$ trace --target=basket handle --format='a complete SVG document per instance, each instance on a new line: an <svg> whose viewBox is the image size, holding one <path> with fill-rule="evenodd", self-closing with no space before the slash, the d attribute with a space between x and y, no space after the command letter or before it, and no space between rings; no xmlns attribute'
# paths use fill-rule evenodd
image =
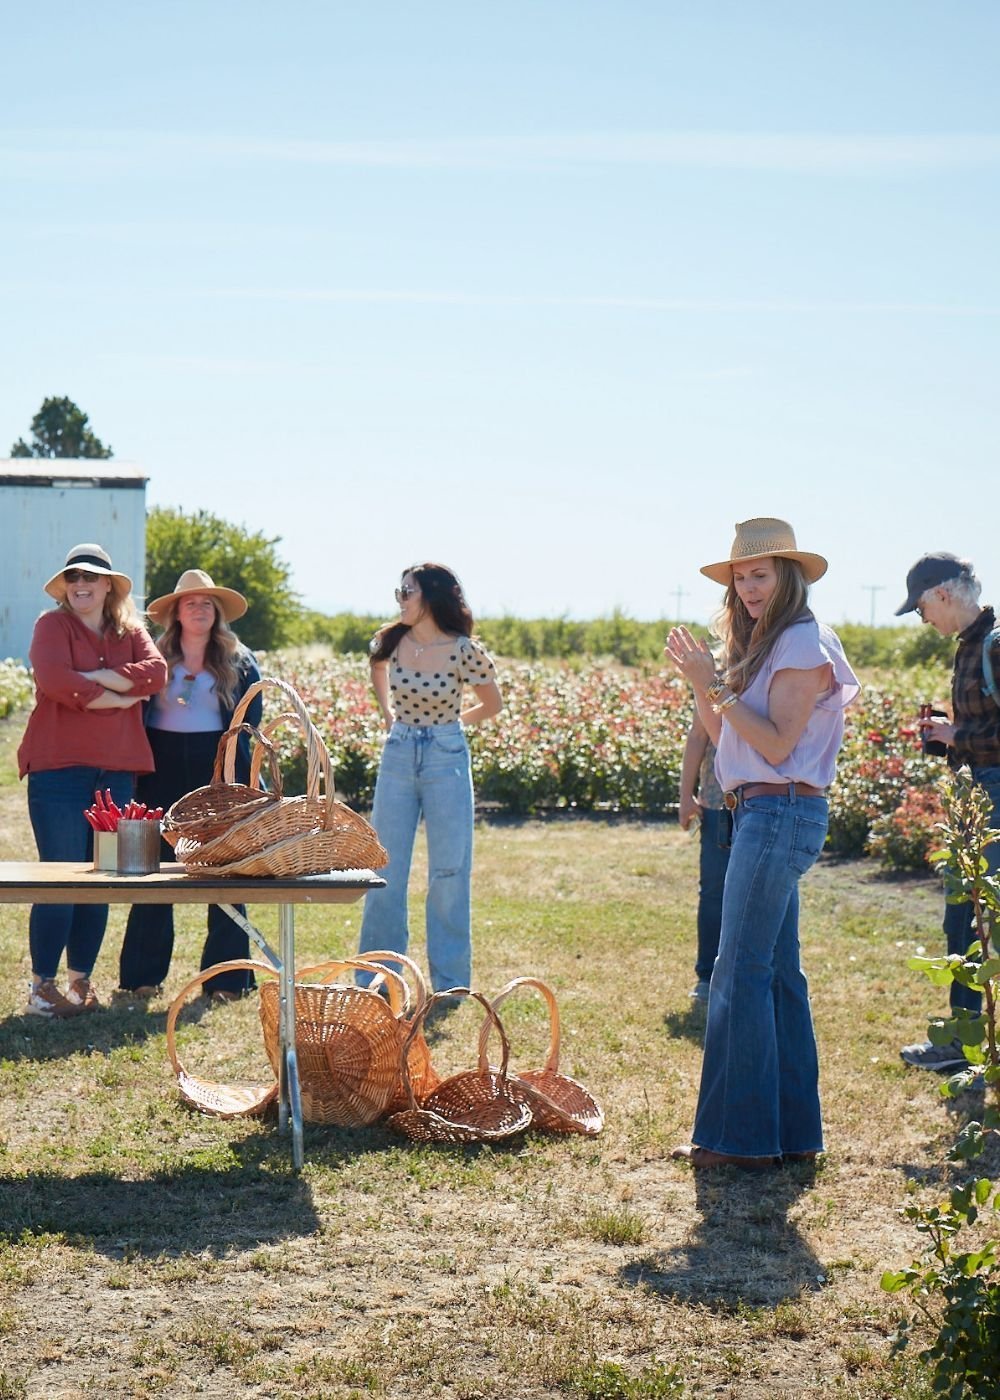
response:
<svg viewBox="0 0 1000 1400"><path fill-rule="evenodd" d="M236 742L241 731L250 734L256 741L251 763L250 786L261 791L260 770L265 753L268 759L273 793L280 798L282 791L282 781L276 751L265 732L248 723L242 722L231 726L220 736L211 781L212 785L233 784L235 780L235 764Z"/></svg>
<svg viewBox="0 0 1000 1400"><path fill-rule="evenodd" d="M547 1002L550 1016L550 1044L544 1067L546 1071L558 1071L560 1054L560 1018L555 995L549 986L539 979L531 976L519 976L507 983L493 999L491 1004L494 1011L519 987L528 986L533 987L539 991ZM488 1045L491 1027L488 1021L484 1021L480 1034L479 1045L479 1069L484 1073L488 1067Z"/></svg>
<svg viewBox="0 0 1000 1400"><path fill-rule="evenodd" d="M414 1016L421 1011L428 998L427 984L422 972L417 963L404 954L394 950L376 950L359 953L359 958L371 963L395 963L412 975L415 986L415 1004L411 1010ZM408 1010L407 1015L412 1013Z"/></svg>
<svg viewBox="0 0 1000 1400"><path fill-rule="evenodd" d="M417 1014L412 1018L409 1031L402 1047L401 1060L401 1077L410 1108L415 1111L419 1106L413 1091L409 1073L408 1060L410 1047L421 1029L427 1014L436 1003L445 999L462 996L474 998L481 1004L486 1014L487 1035L494 1027L501 1040L501 1064L496 1072L503 1085L506 1081L510 1046L500 1018L485 996L468 988L457 987L436 992L430 996Z"/></svg>
<svg viewBox="0 0 1000 1400"><path fill-rule="evenodd" d="M307 981L325 983L332 980L345 969L352 969L372 972L377 970L366 959L360 957L327 961L297 970L294 982L299 983ZM402 976L384 967L378 967L376 981L385 981L388 990L390 1010L397 1019L408 1015L410 1003L410 993Z"/></svg>
<svg viewBox="0 0 1000 1400"><path fill-rule="evenodd" d="M268 687L276 687L288 702L302 730L306 743L307 767L306 796L313 799L319 798L321 782L325 798L324 829L332 828L335 818L336 793L329 754L298 693L290 684L276 677L263 677L248 688L234 711L231 728L242 722L251 702ZM225 775L227 782L232 782L235 771L235 750L227 751Z"/></svg>
<svg viewBox="0 0 1000 1400"><path fill-rule="evenodd" d="M282 725L297 718L294 712L284 711L266 724L259 726L259 738L268 742L255 745L251 761L250 786L259 787L259 775L265 753L273 753L272 774L274 773L274 766L277 762L277 755L273 742L274 735ZM281 796L280 775L279 769L279 780L278 795Z"/></svg>
<svg viewBox="0 0 1000 1400"><path fill-rule="evenodd" d="M177 1053L175 1027L180 1012L191 992L207 980L221 972L232 970L251 970L257 973L264 973L277 979L278 973L274 967L262 962L249 959L235 959L215 964L201 971L184 986L171 1003L166 1020L166 1043L167 1053L176 1076L180 1076L185 1071Z"/></svg>

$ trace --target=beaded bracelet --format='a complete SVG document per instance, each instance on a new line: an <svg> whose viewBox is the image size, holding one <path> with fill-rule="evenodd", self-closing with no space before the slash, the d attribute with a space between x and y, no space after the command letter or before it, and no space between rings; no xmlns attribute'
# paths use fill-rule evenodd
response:
<svg viewBox="0 0 1000 1400"><path fill-rule="evenodd" d="M706 695L709 701L714 705L728 689L726 681L720 676L716 676L712 683L706 689Z"/></svg>
<svg viewBox="0 0 1000 1400"><path fill-rule="evenodd" d="M714 713L721 713L737 703L740 697L736 694L731 692L725 698L712 705Z"/></svg>

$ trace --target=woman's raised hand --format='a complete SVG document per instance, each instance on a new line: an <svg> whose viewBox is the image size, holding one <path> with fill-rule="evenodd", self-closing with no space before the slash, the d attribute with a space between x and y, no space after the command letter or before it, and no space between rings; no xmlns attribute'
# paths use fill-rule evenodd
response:
<svg viewBox="0 0 1000 1400"><path fill-rule="evenodd" d="M707 644L694 638L685 626L679 626L671 629L663 654L690 683L703 690L711 683L715 676L715 663Z"/></svg>

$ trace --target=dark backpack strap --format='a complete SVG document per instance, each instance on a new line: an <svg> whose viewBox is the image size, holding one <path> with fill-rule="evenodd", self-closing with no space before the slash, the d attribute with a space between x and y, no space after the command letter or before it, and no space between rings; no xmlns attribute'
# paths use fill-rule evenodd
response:
<svg viewBox="0 0 1000 1400"><path fill-rule="evenodd" d="M984 637L982 654L983 694L991 696L997 706L1000 707L1000 692L997 685L991 654L993 647L1000 639L1000 626L994 628Z"/></svg>

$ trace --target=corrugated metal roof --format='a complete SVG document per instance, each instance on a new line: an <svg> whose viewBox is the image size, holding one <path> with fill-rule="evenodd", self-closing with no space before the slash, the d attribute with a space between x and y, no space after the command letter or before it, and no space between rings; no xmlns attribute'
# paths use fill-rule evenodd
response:
<svg viewBox="0 0 1000 1400"><path fill-rule="evenodd" d="M142 486L150 478L138 464L109 459L91 458L80 459L58 458L0 458L0 485L27 485L48 486L68 484L132 487Z"/></svg>

